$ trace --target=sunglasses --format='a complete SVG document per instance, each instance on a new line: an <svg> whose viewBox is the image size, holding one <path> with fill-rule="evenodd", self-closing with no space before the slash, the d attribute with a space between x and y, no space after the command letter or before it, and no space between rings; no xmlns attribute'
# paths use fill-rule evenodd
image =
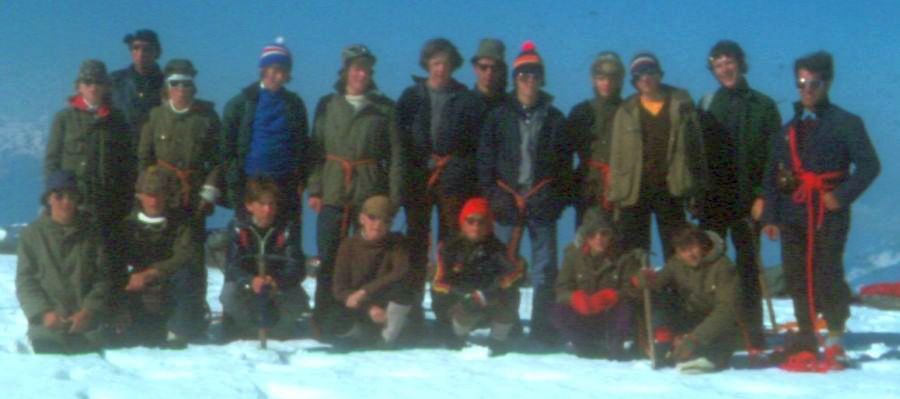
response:
<svg viewBox="0 0 900 399"><path fill-rule="evenodd" d="M187 80L170 80L172 81L167 81L167 83L168 87L173 88L179 87L182 88L193 88L195 84L191 81Z"/></svg>
<svg viewBox="0 0 900 399"><path fill-rule="evenodd" d="M541 79L542 79L542 74L538 73L530 72L520 72L516 75L516 79L522 81L537 81Z"/></svg>
<svg viewBox="0 0 900 399"><path fill-rule="evenodd" d="M501 69L500 65L494 64L489 64L479 63L475 65L478 69L478 70L483 72L488 71L498 71Z"/></svg>
<svg viewBox="0 0 900 399"><path fill-rule="evenodd" d="M803 89L812 90L818 90L824 86L825 81L820 79L813 79L799 78L796 82L797 88L803 90Z"/></svg>

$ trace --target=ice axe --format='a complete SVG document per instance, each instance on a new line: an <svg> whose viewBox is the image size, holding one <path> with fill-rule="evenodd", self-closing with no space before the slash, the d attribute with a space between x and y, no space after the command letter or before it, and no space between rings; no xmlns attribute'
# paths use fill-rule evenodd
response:
<svg viewBox="0 0 900 399"><path fill-rule="evenodd" d="M760 287L760 291L765 301L771 325L774 332L778 333L778 325L776 319L771 293L768 288L768 283L765 276L765 269L762 262L761 255L761 244L758 238L754 236L754 262L758 272L758 278ZM744 218L751 231L756 231L756 223L750 218Z"/></svg>
<svg viewBox="0 0 900 399"><path fill-rule="evenodd" d="M651 296L649 284L645 282L643 285L643 295L645 323L647 336L648 351L651 362L651 367L654 369L658 369L657 355L655 349L654 336L652 318L652 311ZM645 269L651 269L649 262L649 253L644 252L641 256L642 271Z"/></svg>

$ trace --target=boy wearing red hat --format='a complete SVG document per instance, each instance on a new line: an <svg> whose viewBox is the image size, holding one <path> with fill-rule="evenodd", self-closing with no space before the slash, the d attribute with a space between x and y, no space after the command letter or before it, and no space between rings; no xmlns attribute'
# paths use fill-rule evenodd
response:
<svg viewBox="0 0 900 399"><path fill-rule="evenodd" d="M453 336L448 342L451 347L460 348L464 345L466 336L481 322L486 320L491 323L490 346L492 355L500 355L506 352L508 335L517 318L518 300L517 284L524 274L520 262L510 262L505 253L505 246L493 233L493 218L488 201L483 198L472 198L465 203L459 217L460 233L440 248L437 268L432 285L435 311L440 322L452 324Z"/></svg>

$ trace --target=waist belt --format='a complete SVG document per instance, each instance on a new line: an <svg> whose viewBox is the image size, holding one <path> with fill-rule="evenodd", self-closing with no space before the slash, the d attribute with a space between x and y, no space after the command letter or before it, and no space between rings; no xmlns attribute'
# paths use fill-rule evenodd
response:
<svg viewBox="0 0 900 399"><path fill-rule="evenodd" d="M598 199L603 208L607 210L612 210L612 204L608 201L607 194L610 188L611 182L611 168L609 163L599 161L589 160L587 162L588 167L598 171L600 173L603 184L603 189L602 189Z"/></svg>
<svg viewBox="0 0 900 399"><path fill-rule="evenodd" d="M191 185L190 178L195 172L195 170L178 168L173 164L163 160L157 160L157 164L162 167L173 172L180 182L180 193L182 197L181 201L183 207L188 208L190 204Z"/></svg>
<svg viewBox="0 0 900 399"><path fill-rule="evenodd" d="M793 171L800 183L792 196L793 202L805 204L807 212L807 236L806 261L807 295L809 316L811 321L816 320L816 315L814 289L814 263L815 231L823 225L826 208L822 199L822 195L833 190L838 184L834 181L844 176L843 171L836 171L817 173L804 170L797 148L796 128L792 125L788 134L789 147ZM812 327L813 333L818 335L816 327Z"/></svg>
<svg viewBox="0 0 900 399"><path fill-rule="evenodd" d="M453 156L449 155L442 156L435 154L431 154L431 160L435 163L435 167L430 175L427 184L427 188L431 189L439 180L442 173Z"/></svg>
<svg viewBox="0 0 900 399"><path fill-rule="evenodd" d="M547 177L531 187L532 188L524 194L519 193L507 184L501 180L497 180L497 185L503 190L513 196L517 210L517 216L515 224L511 232L510 241L507 245L507 255L510 261L514 262L518 262L518 250L521 240L524 228L525 221L527 214L527 200L531 197L539 192L553 180Z"/></svg>
<svg viewBox="0 0 900 399"><path fill-rule="evenodd" d="M326 154L326 160L338 162L343 173L343 181L345 193L351 191L354 174L354 171L357 166L371 164L375 164L377 160L373 159L351 160L332 154ZM341 225L341 237L346 237L349 232L351 205L349 201L343 205L343 213Z"/></svg>

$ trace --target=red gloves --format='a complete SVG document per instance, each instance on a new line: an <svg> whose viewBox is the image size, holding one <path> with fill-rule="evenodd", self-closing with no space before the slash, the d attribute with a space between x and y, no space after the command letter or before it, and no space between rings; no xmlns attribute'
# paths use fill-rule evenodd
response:
<svg viewBox="0 0 900 399"><path fill-rule="evenodd" d="M587 316L605 312L617 304L618 300L618 293L612 289L603 289L589 296L584 290L578 290L573 292L570 297L570 306L578 313L582 315Z"/></svg>
<svg viewBox="0 0 900 399"><path fill-rule="evenodd" d="M589 300L590 308L593 313L601 313L606 311L615 306L618 301L618 294L616 290L612 289L602 289L591 295Z"/></svg>
<svg viewBox="0 0 900 399"><path fill-rule="evenodd" d="M590 303L590 299L586 292L581 290L576 290L571 294L570 299L570 306L578 313L585 316L592 314Z"/></svg>

